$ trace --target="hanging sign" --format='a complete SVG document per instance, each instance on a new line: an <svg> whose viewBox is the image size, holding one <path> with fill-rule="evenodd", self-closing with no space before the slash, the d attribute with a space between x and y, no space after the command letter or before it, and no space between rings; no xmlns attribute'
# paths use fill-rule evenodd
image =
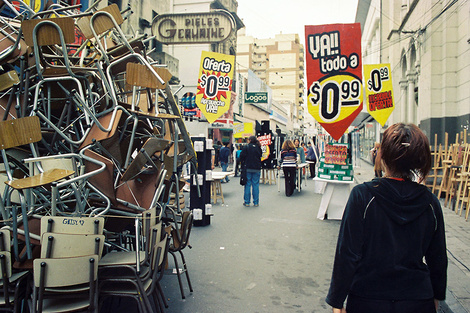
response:
<svg viewBox="0 0 470 313"><path fill-rule="evenodd" d="M234 68L235 57L232 55L219 54L219 53L203 51L202 53L196 98L196 103L210 124L212 123L230 109L231 101L231 91Z"/></svg>
<svg viewBox="0 0 470 313"><path fill-rule="evenodd" d="M377 64L375 65L364 65L364 79L366 86L366 103L369 114L383 127L391 114L395 108L393 100L393 90L390 66L390 64Z"/></svg>
<svg viewBox="0 0 470 313"><path fill-rule="evenodd" d="M272 134L265 134L267 135L258 136L257 138L260 143L262 152L261 161L264 161L268 159L270 154L270 147L268 147L272 144L271 135Z"/></svg>
<svg viewBox="0 0 470 313"><path fill-rule="evenodd" d="M307 99L308 111L335 140L339 140L349 126L361 111L363 106L362 80L361 31L359 22L352 24L337 24L313 26L305 26L306 46L306 58L308 93Z"/></svg>

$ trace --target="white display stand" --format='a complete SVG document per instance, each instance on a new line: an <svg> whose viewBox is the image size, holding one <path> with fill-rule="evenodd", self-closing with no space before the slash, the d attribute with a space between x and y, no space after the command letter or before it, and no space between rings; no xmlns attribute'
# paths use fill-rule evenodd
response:
<svg viewBox="0 0 470 313"><path fill-rule="evenodd" d="M318 219L324 220L326 214L328 219L341 220L343 215L344 209L349 197L351 186L355 181L343 181L327 180L316 177L313 180L326 183L326 187L322 197L317 216Z"/></svg>
<svg viewBox="0 0 470 313"><path fill-rule="evenodd" d="M299 193L301 191L302 173L303 169L307 167L308 165L308 163L299 163L301 164L297 164L297 176L296 174L297 182L297 189ZM307 186L306 179L305 180L305 186Z"/></svg>

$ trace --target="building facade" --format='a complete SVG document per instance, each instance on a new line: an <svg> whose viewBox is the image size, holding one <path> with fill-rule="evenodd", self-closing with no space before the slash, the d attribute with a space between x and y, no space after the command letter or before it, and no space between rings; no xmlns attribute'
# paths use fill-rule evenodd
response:
<svg viewBox="0 0 470 313"><path fill-rule="evenodd" d="M363 64L391 63L395 109L385 126L398 122L408 122L417 124L431 140L437 134L439 143L443 143L446 132L451 139L468 127L470 123L470 30L469 26L470 3L465 1L411 0L359 0L356 21L361 23L362 29Z"/></svg>
<svg viewBox="0 0 470 313"><path fill-rule="evenodd" d="M249 71L253 71L272 91L272 99L279 102L277 104L282 106L289 122L287 126L291 133L300 133L304 118L304 50L297 34L278 34L272 39L258 39L251 36L247 36L243 34L239 34L237 48L237 60L239 73L247 77Z"/></svg>

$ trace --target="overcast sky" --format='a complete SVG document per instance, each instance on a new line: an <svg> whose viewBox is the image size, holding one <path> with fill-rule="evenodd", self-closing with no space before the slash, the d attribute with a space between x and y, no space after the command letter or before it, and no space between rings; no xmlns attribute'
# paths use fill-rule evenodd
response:
<svg viewBox="0 0 470 313"><path fill-rule="evenodd" d="M338 23L354 23L357 6L357 0L269 0L265 1L261 0L237 0L239 5L237 14L244 22L246 29L246 34L253 36L258 39L273 38L275 34L284 33L297 33L302 38L304 38L304 25L316 25Z"/></svg>

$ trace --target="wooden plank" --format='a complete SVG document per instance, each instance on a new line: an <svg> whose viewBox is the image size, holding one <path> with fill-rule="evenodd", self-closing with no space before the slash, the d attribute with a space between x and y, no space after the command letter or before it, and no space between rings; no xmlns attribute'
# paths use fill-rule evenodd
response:
<svg viewBox="0 0 470 313"><path fill-rule="evenodd" d="M164 89L165 85L161 84L157 78L153 74L147 66L135 63L128 63L126 67L126 82L130 85L134 86L138 86L155 89ZM172 74L166 69L161 67L153 67L156 72L165 82L166 85L171 78Z"/></svg>
<svg viewBox="0 0 470 313"><path fill-rule="evenodd" d="M25 41L28 46L33 47L33 30L36 25L41 22L47 20L51 21L57 24L60 28L64 36L65 43L68 44L75 42L75 26L73 18L67 17L62 17L60 18L54 18L40 19L26 20L22 21L21 25ZM39 46L52 45L56 44L60 44L60 38L59 34L53 26L45 25L41 26L37 33L38 43Z"/></svg>
<svg viewBox="0 0 470 313"><path fill-rule="evenodd" d="M18 190L43 186L62 179L70 176L74 174L74 171L59 169L52 169L40 174L30 177L5 182L6 184L15 189Z"/></svg>
<svg viewBox="0 0 470 313"><path fill-rule="evenodd" d="M3 121L0 122L0 149L7 149L40 141L42 137L39 120L38 116L30 116L32 117L19 118L19 119Z"/></svg>

